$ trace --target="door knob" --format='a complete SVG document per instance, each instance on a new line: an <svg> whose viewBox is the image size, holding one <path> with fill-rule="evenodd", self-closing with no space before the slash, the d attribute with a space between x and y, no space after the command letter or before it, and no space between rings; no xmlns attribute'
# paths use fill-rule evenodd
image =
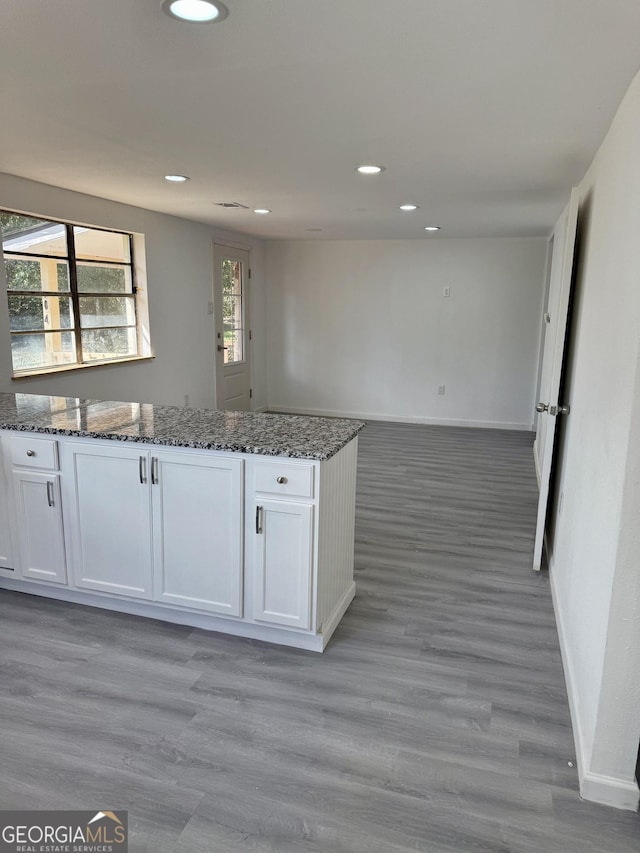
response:
<svg viewBox="0 0 640 853"><path fill-rule="evenodd" d="M549 410L549 404L546 404L541 402L536 405L536 411L540 413L542 413Z"/></svg>
<svg viewBox="0 0 640 853"><path fill-rule="evenodd" d="M218 351L222 351L228 349L228 347L220 345L218 345L217 348Z"/></svg>
<svg viewBox="0 0 640 853"><path fill-rule="evenodd" d="M570 405L560 405L558 406L550 406L549 412L552 416L563 415L568 415L570 412Z"/></svg>

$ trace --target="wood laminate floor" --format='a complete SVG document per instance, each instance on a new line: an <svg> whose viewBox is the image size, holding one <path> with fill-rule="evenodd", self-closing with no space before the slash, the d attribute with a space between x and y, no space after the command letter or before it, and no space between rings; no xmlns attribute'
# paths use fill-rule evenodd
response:
<svg viewBox="0 0 640 853"><path fill-rule="evenodd" d="M323 656L18 594L0 592L0 808L128 808L133 850L154 853L276 853L404 853L415 850L442 853L639 853L639 816L582 802L578 795L572 735L547 577L530 571L536 497L530 435L520 433L371 423L360 438L356 557L357 597Z"/></svg>

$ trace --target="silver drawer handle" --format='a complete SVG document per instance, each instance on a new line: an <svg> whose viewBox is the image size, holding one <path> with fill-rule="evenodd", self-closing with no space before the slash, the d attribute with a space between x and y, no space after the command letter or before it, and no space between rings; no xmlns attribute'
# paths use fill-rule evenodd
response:
<svg viewBox="0 0 640 853"><path fill-rule="evenodd" d="M47 499L49 508L54 506L53 488L54 484L50 481L47 481Z"/></svg>
<svg viewBox="0 0 640 853"><path fill-rule="evenodd" d="M30 449L26 451L26 455L29 457L33 457L37 454L36 453L35 451Z"/></svg>
<svg viewBox="0 0 640 853"><path fill-rule="evenodd" d="M284 476L278 476L276 480L277 483L280 484L286 484L288 481L286 477Z"/></svg>

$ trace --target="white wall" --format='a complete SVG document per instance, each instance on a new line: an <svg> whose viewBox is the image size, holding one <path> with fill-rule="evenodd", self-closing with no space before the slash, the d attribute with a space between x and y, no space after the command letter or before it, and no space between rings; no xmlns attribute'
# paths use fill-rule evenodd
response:
<svg viewBox="0 0 640 853"><path fill-rule="evenodd" d="M640 362L640 170L640 79L635 78L603 144L580 187L581 194L575 312L565 400L571 404L571 415L565 419L560 445L559 507L553 522L551 577L576 739L582 792L585 797L627 808L638 807L638 791L634 775L640 732Z"/></svg>
<svg viewBox="0 0 640 853"><path fill-rule="evenodd" d="M7 175L0 175L0 207L99 226L143 233L145 237L147 277L152 350L156 358L150 361L77 370L29 379L12 380L8 316L6 310L0 310L0 390L184 405L185 395L189 395L189 405L197 407L215 407L215 397L213 319L207 312L213 285L213 240L250 248L252 265L251 296L254 407L266 405L264 246L262 241L185 220ZM4 289L4 269L0 263L0 286Z"/></svg>
<svg viewBox="0 0 640 853"><path fill-rule="evenodd" d="M271 409L417 421L522 428L532 427L547 243L546 239L428 239L398 241L284 241L267 243L268 317L268 400ZM436 394L440 383L446 385L446 396ZM451 287L451 297L443 298L443 287Z"/></svg>

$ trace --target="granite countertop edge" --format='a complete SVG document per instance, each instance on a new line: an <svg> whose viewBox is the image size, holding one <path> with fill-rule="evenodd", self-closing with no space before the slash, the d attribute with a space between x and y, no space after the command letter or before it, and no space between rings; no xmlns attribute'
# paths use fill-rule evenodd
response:
<svg viewBox="0 0 640 853"><path fill-rule="evenodd" d="M133 436L115 432L84 431L27 424L21 425L0 423L0 429L4 430L73 437L88 438L160 446L247 454L302 459L313 461L326 461L343 449L366 426L363 422L354 430L353 434L343 440L338 444L332 444L331 449L326 451L302 451L286 447L255 445L230 442L203 441L172 438L157 438L145 436Z"/></svg>
<svg viewBox="0 0 640 853"><path fill-rule="evenodd" d="M146 418L117 425L104 430L78 427L55 426L51 421L58 413L29 414L23 418L0 416L0 429L10 431L114 441L170 447L318 461L327 461L345 447L365 426L365 422L350 419L299 415L285 415L261 413L225 413L218 410L190 409L150 404L140 404L158 423L159 435L145 434L145 428L151 432L156 427L150 427L143 422ZM77 405L68 406L65 411L90 410L91 406L114 407L124 404L114 401L78 401ZM238 425L220 425L221 414L239 418ZM0 394L0 408L5 397L15 398L13 394ZM41 395L20 395L42 400L46 398ZM233 435L234 429L241 434L236 439ZM215 432L229 432L218 437ZM130 433L136 429L142 430L137 434ZM312 434L310 438L305 433L306 429ZM317 429L321 421L323 429ZM288 426L292 432L287 435Z"/></svg>

